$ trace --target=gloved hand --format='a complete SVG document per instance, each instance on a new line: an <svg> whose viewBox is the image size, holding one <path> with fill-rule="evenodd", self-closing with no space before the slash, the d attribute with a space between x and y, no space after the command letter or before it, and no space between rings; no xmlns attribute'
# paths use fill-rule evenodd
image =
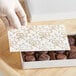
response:
<svg viewBox="0 0 76 76"><path fill-rule="evenodd" d="M26 15L20 3L19 4L19 0L0 0L0 18L2 19L6 26L7 26L11 28L20 28L21 26L22 25L26 25L27 21L26 19Z"/></svg>

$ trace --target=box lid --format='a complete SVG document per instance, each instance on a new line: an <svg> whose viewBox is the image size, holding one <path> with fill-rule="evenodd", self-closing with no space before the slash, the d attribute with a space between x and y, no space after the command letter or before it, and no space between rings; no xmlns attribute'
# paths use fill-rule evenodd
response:
<svg viewBox="0 0 76 76"><path fill-rule="evenodd" d="M25 0L25 4L27 8L26 8L29 14L30 18L30 19L32 22L37 21L45 21L52 20L63 19L67 19L76 18L76 0Z"/></svg>
<svg viewBox="0 0 76 76"><path fill-rule="evenodd" d="M8 31L8 35L9 43L10 50L11 52L26 51L49 51L53 50L57 51L62 50L60 51L66 50L70 50L70 49L67 36L66 34L65 27L62 25L27 25L29 26L24 26L19 29L13 29Z"/></svg>

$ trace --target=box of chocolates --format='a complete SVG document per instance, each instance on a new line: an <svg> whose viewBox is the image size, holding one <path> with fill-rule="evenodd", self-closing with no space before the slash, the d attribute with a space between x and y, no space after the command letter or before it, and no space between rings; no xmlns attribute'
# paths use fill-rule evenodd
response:
<svg viewBox="0 0 76 76"><path fill-rule="evenodd" d="M36 68L42 68L57 67L65 67L72 66L76 66L76 35L68 35L68 39L70 47L70 50L64 50L60 51L62 50L48 51L35 51L37 52L33 51L21 52L21 58L23 69Z"/></svg>
<svg viewBox="0 0 76 76"><path fill-rule="evenodd" d="M68 38L67 36L64 25L29 25L27 26L23 26L22 28L18 29L16 29L8 31L8 35L10 50L10 52L20 52L20 54L22 66L23 69L41 68L57 67L75 66L76 66L76 58L75 60L76 56L75 50L76 48L76 35L68 35Z"/></svg>

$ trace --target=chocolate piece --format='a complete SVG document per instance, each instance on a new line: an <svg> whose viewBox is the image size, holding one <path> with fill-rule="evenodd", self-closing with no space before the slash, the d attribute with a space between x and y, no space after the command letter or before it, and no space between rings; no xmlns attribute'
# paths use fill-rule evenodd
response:
<svg viewBox="0 0 76 76"><path fill-rule="evenodd" d="M75 45L75 38L72 36L68 36L68 38L70 45Z"/></svg>
<svg viewBox="0 0 76 76"><path fill-rule="evenodd" d="M70 46L71 48L70 52L71 51L72 52L76 52L76 46Z"/></svg>
<svg viewBox="0 0 76 76"><path fill-rule="evenodd" d="M27 56L25 57L25 61L29 61L27 62L31 61L35 61L35 57L32 55Z"/></svg>
<svg viewBox="0 0 76 76"><path fill-rule="evenodd" d="M67 56L63 54L58 54L57 53L56 58L60 60L61 59L67 59Z"/></svg>
<svg viewBox="0 0 76 76"><path fill-rule="evenodd" d="M57 58L55 57L56 53L52 51L51 51L47 54L49 54L51 60L55 60Z"/></svg>
<svg viewBox="0 0 76 76"><path fill-rule="evenodd" d="M30 52L25 52L26 55L33 55L34 53L34 51L28 51Z"/></svg>
<svg viewBox="0 0 76 76"><path fill-rule="evenodd" d="M46 60L50 60L50 56L47 54L44 53L40 55L39 58L40 61Z"/></svg>
<svg viewBox="0 0 76 76"><path fill-rule="evenodd" d="M70 52L69 57L69 59L76 59L76 52Z"/></svg>

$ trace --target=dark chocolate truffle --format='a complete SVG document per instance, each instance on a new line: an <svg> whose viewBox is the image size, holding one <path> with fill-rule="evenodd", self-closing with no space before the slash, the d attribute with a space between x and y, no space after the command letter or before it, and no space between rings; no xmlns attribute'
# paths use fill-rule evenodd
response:
<svg viewBox="0 0 76 76"><path fill-rule="evenodd" d="M25 61L29 61L27 62L31 61L35 61L35 57L32 55L27 56L25 57Z"/></svg>
<svg viewBox="0 0 76 76"><path fill-rule="evenodd" d="M63 54L58 54L57 53L56 58L60 60L61 59L67 59L67 56Z"/></svg>
<svg viewBox="0 0 76 76"><path fill-rule="evenodd" d="M50 60L50 56L47 54L41 54L39 57L40 62L41 61L46 60Z"/></svg>
<svg viewBox="0 0 76 76"><path fill-rule="evenodd" d="M70 45L75 45L75 38L72 36L68 36L68 38Z"/></svg>
<svg viewBox="0 0 76 76"><path fill-rule="evenodd" d="M76 46L70 46L71 48L70 52L71 51L72 52L76 52Z"/></svg>
<svg viewBox="0 0 76 76"><path fill-rule="evenodd" d="M76 52L70 52L69 57L69 59L76 59Z"/></svg>

